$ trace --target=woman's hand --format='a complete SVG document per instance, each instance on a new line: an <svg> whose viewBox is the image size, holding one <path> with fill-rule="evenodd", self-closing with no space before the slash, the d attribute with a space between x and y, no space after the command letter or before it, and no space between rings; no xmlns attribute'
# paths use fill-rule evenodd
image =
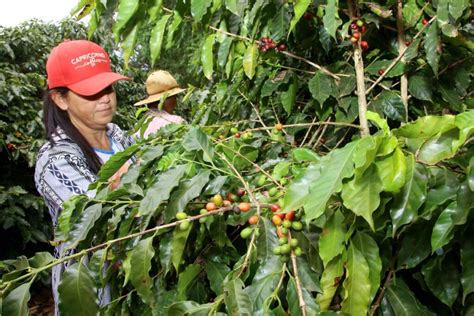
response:
<svg viewBox="0 0 474 316"><path fill-rule="evenodd" d="M123 174L127 172L129 167L129 163L127 162L123 165L122 165L120 169L112 176L108 179L109 184L112 190L114 190L118 187L120 183L120 179Z"/></svg>

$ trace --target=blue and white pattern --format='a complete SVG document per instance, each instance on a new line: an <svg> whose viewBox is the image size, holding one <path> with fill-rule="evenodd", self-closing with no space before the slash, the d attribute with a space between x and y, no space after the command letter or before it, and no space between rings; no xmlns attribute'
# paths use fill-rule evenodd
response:
<svg viewBox="0 0 474 316"><path fill-rule="evenodd" d="M56 230L57 222L64 202L74 195L83 194L93 196L96 192L88 190L89 185L95 181L97 177L89 167L86 159L79 146L72 141L61 128L57 128L52 142L48 142L44 144L38 153L35 171L35 185L39 193L45 200L51 216L55 230ZM115 124L108 124L106 130L108 137L114 141L117 149L121 151L130 146L133 142L132 138L128 136ZM55 312L58 316L58 295L57 288L59 284L62 272L71 263L65 263L54 267L52 273L52 282L53 294L55 302ZM61 246L56 247L54 254L56 258L67 256L69 252L65 254ZM101 300L106 302L108 296L106 288L102 293ZM131 162L136 162L133 157Z"/></svg>

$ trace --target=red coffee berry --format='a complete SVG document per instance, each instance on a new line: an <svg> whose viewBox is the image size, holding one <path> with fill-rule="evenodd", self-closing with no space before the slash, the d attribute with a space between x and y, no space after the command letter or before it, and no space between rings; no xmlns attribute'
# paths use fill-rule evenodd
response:
<svg viewBox="0 0 474 316"><path fill-rule="evenodd" d="M364 49L364 51L367 50L369 47L369 45L367 41L361 41L360 45L363 51Z"/></svg>

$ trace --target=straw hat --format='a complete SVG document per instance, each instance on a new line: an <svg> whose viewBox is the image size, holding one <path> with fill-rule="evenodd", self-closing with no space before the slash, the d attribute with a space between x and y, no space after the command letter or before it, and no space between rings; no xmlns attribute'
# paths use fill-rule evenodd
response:
<svg viewBox="0 0 474 316"><path fill-rule="evenodd" d="M147 79L145 84L148 97L134 104L134 106L137 106L154 102L158 101L165 95L169 97L175 95L184 91L186 89L180 88L174 77L168 72L163 70L158 70L149 75Z"/></svg>

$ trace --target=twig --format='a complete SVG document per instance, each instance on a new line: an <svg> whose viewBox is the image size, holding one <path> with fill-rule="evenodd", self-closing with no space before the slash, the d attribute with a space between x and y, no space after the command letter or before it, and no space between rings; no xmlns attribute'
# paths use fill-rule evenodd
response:
<svg viewBox="0 0 474 316"><path fill-rule="evenodd" d="M39 268L33 268L27 273L17 278L4 283L6 285L12 284L28 278L64 262L77 258L81 257L91 252L94 252L105 247L109 247L111 245L122 241L131 239L150 233L159 231L159 230L172 227L177 226L183 222L199 220L200 218L217 214L233 210L233 205L227 206L202 214L191 216L185 219L176 221L166 224L154 227L140 232L134 233L129 235L106 241L107 242L85 249L84 249L77 253L64 257L55 260L49 264Z"/></svg>
<svg viewBox="0 0 474 316"><path fill-rule="evenodd" d="M398 32L397 34L399 55L406 49L404 29L403 18L403 0L397 0L397 6L396 19ZM404 106L405 110L405 121L408 121L408 79L406 73L403 73L400 79L400 89L402 102ZM402 56L401 60L402 64L405 64L405 60Z"/></svg>
<svg viewBox="0 0 474 316"><path fill-rule="evenodd" d="M376 311L380 305L382 300L385 293L386 288L391 280L394 274L394 272L393 268L390 268L390 270L387 275L383 285L370 312L370 316L374 316Z"/></svg>
<svg viewBox="0 0 474 316"><path fill-rule="evenodd" d="M310 132L312 128L312 126L310 126L305 134L305 135L302 141L301 142L300 146L302 147L306 141L306 140L309 136ZM314 118L312 122L313 123L317 122L316 121L317 117L314 117ZM317 129L314 135L316 135L318 133L319 129Z"/></svg>
<svg viewBox="0 0 474 316"><path fill-rule="evenodd" d="M331 72L324 67L321 66L305 58L298 56L287 51L282 51L281 53L287 56L303 61L308 64L321 71L333 78L337 80L340 80L340 77Z"/></svg>
<svg viewBox="0 0 474 316"><path fill-rule="evenodd" d="M266 171L257 164L250 160L239 152L228 146L223 143L219 143L219 145L224 147L245 160L251 164L258 170L264 174L276 185L281 189L283 189L283 186L277 181ZM220 156L223 156L218 153L216 153ZM228 165L233 167L233 165L232 164Z"/></svg>
<svg viewBox="0 0 474 316"><path fill-rule="evenodd" d="M243 98L251 104L259 120L263 127L267 127L264 122L259 113L257 108L256 107L239 89L238 92ZM269 136L271 136L271 134L269 130L266 130Z"/></svg>
<svg viewBox="0 0 474 316"><path fill-rule="evenodd" d="M370 135L368 125L368 121L366 116L367 110L366 90L365 83L364 68L364 64L362 54L362 49L360 45L360 38L353 46L353 55L354 65L356 77L359 119L361 137L365 137ZM358 13L359 9L356 0L349 0L348 3L349 9L349 13L352 20L356 20L359 15Z"/></svg>
<svg viewBox="0 0 474 316"><path fill-rule="evenodd" d="M408 49L407 45L399 54L397 58L385 69L384 73L378 77L376 81L373 83L371 87L366 90L366 94L369 94L375 86L376 86L382 81L385 76L401 59L405 54ZM431 24L434 20L436 20L437 16L434 16L429 20L427 24L423 26L417 34L413 37L412 41L414 41L423 33L427 26Z"/></svg>
<svg viewBox="0 0 474 316"><path fill-rule="evenodd" d="M322 138L327 129L327 127L330 125L324 125L322 130L318 138L314 144L313 146L314 139L312 139L310 143L313 148L314 146L314 148L319 144L320 144ZM330 122L330 119L332 118L328 118L328 122Z"/></svg>
<svg viewBox="0 0 474 316"><path fill-rule="evenodd" d="M438 77L449 69L454 67L470 59L474 58L474 56L472 55L471 55L467 57L457 61L453 63L448 65L444 68L438 73Z"/></svg>
<svg viewBox="0 0 474 316"><path fill-rule="evenodd" d="M292 249L291 253L291 257L293 269L293 272L295 280L299 303L300 309L301 307L302 316L306 316L306 307L305 309L306 304L304 300L303 294L302 291L301 284L298 273L298 269L296 260L296 256L293 249ZM291 236L290 234L290 238L291 240Z"/></svg>

